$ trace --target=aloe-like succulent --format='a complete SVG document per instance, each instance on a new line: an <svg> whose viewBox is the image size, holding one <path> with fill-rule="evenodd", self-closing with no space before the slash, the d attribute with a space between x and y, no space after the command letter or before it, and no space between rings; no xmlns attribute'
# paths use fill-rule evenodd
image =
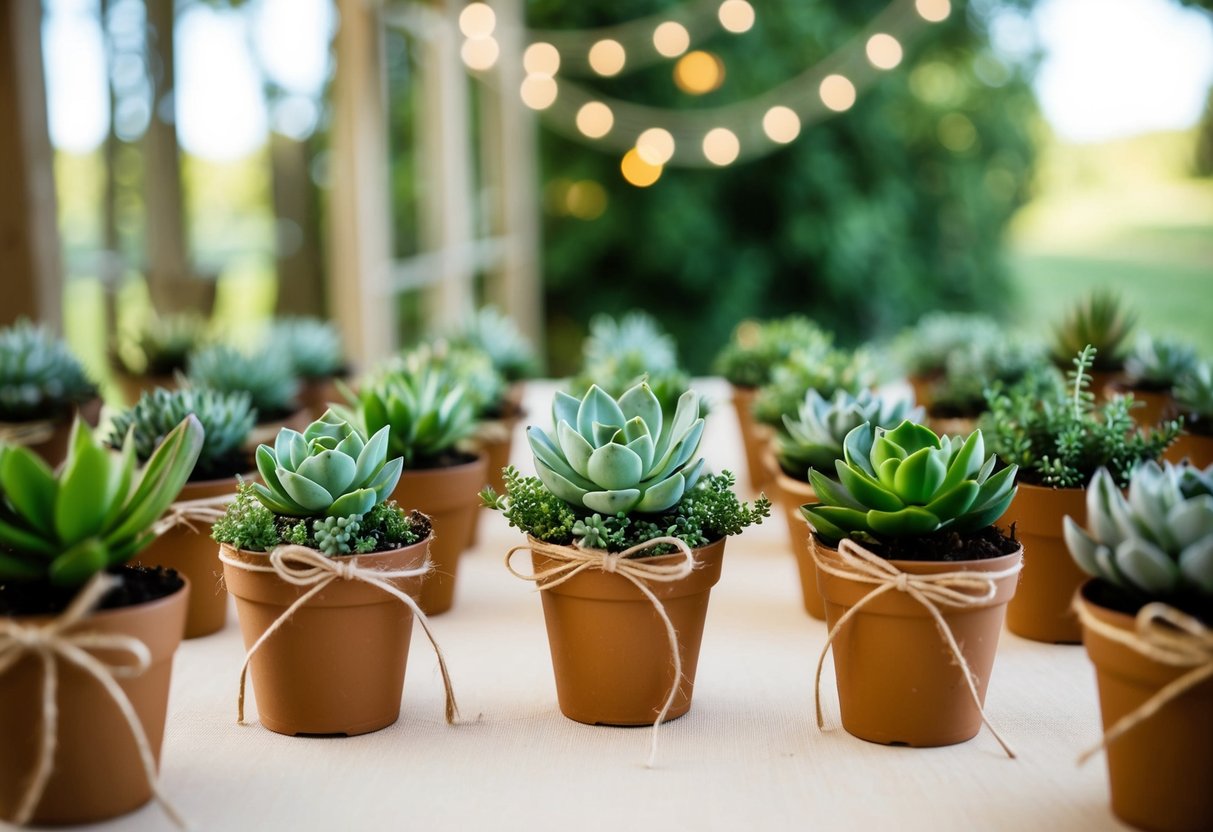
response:
<svg viewBox="0 0 1213 832"><path fill-rule="evenodd" d="M527 433L539 477L549 490L570 504L606 514L659 512L674 506L699 478L704 460L694 459L704 428L697 393L687 390L680 397L672 420L665 420L660 402L647 384L641 382L616 399L595 385L580 399L558 391L553 402L554 438L539 427L529 427Z"/></svg>
<svg viewBox="0 0 1213 832"><path fill-rule="evenodd" d="M256 452L256 463L263 482L253 484L257 498L270 511L281 516L320 518L362 516L389 496L399 480L404 461L398 457L388 460L388 430L385 426L366 439L353 425L330 410L300 433L288 428L279 430L274 446L260 445Z"/></svg>
<svg viewBox="0 0 1213 832"><path fill-rule="evenodd" d="M1152 461L1139 466L1131 475L1127 499L1107 469L1097 471L1086 490L1087 524L1086 530L1067 515L1064 522L1064 535L1070 551L1078 565L1090 575L1104 580L1142 600L1167 600L1176 596L1197 595L1213 601L1213 466L1202 471L1187 464L1176 466L1166 463L1161 466Z"/></svg>
<svg viewBox="0 0 1213 832"><path fill-rule="evenodd" d="M989 526L1005 512L1016 492L1014 464L994 474L995 456L986 457L981 430L975 431L968 437L939 437L927 427L906 421L889 431L865 423L849 432L844 442L844 458L836 461L837 483L813 469L809 474L819 502L802 506L802 511L818 534L833 545L845 537L873 538L917 536L943 530L969 534Z"/></svg>
<svg viewBox="0 0 1213 832"><path fill-rule="evenodd" d="M135 331L119 337L116 353L120 363L126 371L135 375L167 376L185 369L190 354L201 348L208 340L208 325L206 319L194 312L161 316L153 315L143 320Z"/></svg>
<svg viewBox="0 0 1213 832"><path fill-rule="evenodd" d="M485 306L469 317L461 328L453 332L449 340L453 347L477 349L487 354L496 370L510 383L532 377L538 372L538 361L533 346L523 335L513 320L492 306Z"/></svg>
<svg viewBox="0 0 1213 832"><path fill-rule="evenodd" d="M1195 347L1181 339L1163 336L1157 337L1144 334L1136 341L1133 349L1125 359L1125 374L1130 385L1136 388L1154 390L1165 390L1171 388L1181 379L1197 367L1199 360Z"/></svg>
<svg viewBox="0 0 1213 832"><path fill-rule="evenodd" d="M905 421L920 422L925 416L923 409L904 399L893 399L863 389L856 395L840 389L831 399L824 398L815 390L809 390L795 415L785 414L783 418L784 428L776 437L776 453L782 468L790 475L800 479L807 479L809 468L827 469L843 456L843 444L847 435L854 429L866 423L882 428L893 428Z"/></svg>
<svg viewBox="0 0 1213 832"><path fill-rule="evenodd" d="M260 422L265 422L282 418L298 408L296 397L299 389L299 382L286 355L279 350L269 350L259 354L246 354L231 346L221 344L205 348L189 356L187 379L194 386L226 393L246 392Z"/></svg>
<svg viewBox="0 0 1213 832"><path fill-rule="evenodd" d="M1136 321L1136 314L1127 308L1122 296L1112 291L1100 290L1093 292L1081 299L1069 309L1061 321L1054 327L1052 352L1055 363L1063 367L1069 366L1074 356L1088 345L1095 347L1095 362L1092 369L1099 371L1116 370L1123 366L1125 346Z"/></svg>
<svg viewBox="0 0 1213 832"><path fill-rule="evenodd" d="M254 416L247 393L225 393L204 389L187 388L170 391L159 389L143 393L136 405L113 416L106 441L112 447L120 447L129 434L134 440L137 459L146 461L171 430L192 413L204 427L204 438L191 480L203 480L228 477L247 470L247 459L242 450L254 423Z"/></svg>
<svg viewBox="0 0 1213 832"><path fill-rule="evenodd" d="M476 414L473 397L449 368L431 363L416 368L397 364L389 371L378 374L362 387L352 411L341 410L368 435L389 428L389 449L392 455L403 457L405 469L429 468L440 464L443 456L456 450L459 443L471 436L476 426Z"/></svg>
<svg viewBox="0 0 1213 832"><path fill-rule="evenodd" d="M440 370L443 377L461 384L478 420L493 418L501 413L506 393L506 380L494 366L488 354L479 348L455 347L443 340L421 345L383 366L379 371L379 376L397 373L417 377L431 367Z"/></svg>
<svg viewBox="0 0 1213 832"><path fill-rule="evenodd" d="M82 366L63 341L56 338L47 330L21 319L11 327L0 329L0 422L19 422L37 419L55 419L67 416L72 408L97 396L97 387L88 377Z"/></svg>
<svg viewBox="0 0 1213 832"><path fill-rule="evenodd" d="M1173 397L1181 414L1187 417L1190 429L1200 423L1209 431L1208 421L1213 420L1213 365L1208 362L1201 362L1178 380L1173 391Z"/></svg>
<svg viewBox="0 0 1213 832"><path fill-rule="evenodd" d="M824 356L832 346L834 336L801 314L762 322L751 320L743 321L736 327L730 340L717 357L714 368L732 384L744 387L759 387L770 382L773 369L788 358L794 350Z"/></svg>
<svg viewBox="0 0 1213 832"><path fill-rule="evenodd" d="M203 426L191 414L168 433L141 469L136 467L135 439L128 435L119 454L98 442L85 424L78 419L73 426L66 461L56 473L27 448L0 445L0 581L44 581L64 587L80 586L99 571L127 562L150 541L152 526L178 494L191 472L203 442Z"/></svg>
<svg viewBox="0 0 1213 832"><path fill-rule="evenodd" d="M266 330L263 338L264 350L284 353L294 376L309 379L324 379L338 375L345 370L346 364L340 333L330 321L312 317L287 317L274 320Z"/></svg>
<svg viewBox="0 0 1213 832"><path fill-rule="evenodd" d="M571 394L581 398L594 384L613 397L617 397L641 382L647 382L660 402L667 417L672 416L682 392L689 387L690 377L679 367L674 339L648 314L633 310L618 320L606 315L595 316L590 322L590 332L583 345L583 367L570 386Z"/></svg>
<svg viewBox="0 0 1213 832"><path fill-rule="evenodd" d="M1003 332L995 320L984 314L949 312L934 312L923 316L914 326L903 331L894 342L893 351L907 372L916 375L929 376L941 373L946 369L949 358L956 353L1000 342L1003 338Z"/></svg>

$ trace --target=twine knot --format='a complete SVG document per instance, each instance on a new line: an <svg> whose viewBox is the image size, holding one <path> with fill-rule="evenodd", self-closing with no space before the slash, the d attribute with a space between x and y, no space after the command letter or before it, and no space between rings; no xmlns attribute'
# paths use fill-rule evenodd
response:
<svg viewBox="0 0 1213 832"><path fill-rule="evenodd" d="M182 829L186 825L176 810L158 790L155 757L138 714L115 678L137 676L151 667L152 656L146 645L132 636L94 632L67 632L74 626L83 623L121 579L104 572L94 575L63 613L45 624L21 625L14 620L0 621L0 675L14 667L24 655L34 654L42 664L42 734L33 774L20 800L11 822L22 826L30 821L44 794L52 774L58 739L59 712L57 707L58 661L63 661L78 668L97 682L118 708L125 720L136 745L145 774L154 796L170 819ZM116 665L101 661L89 650L101 650L125 653L133 661L129 664Z"/></svg>
<svg viewBox="0 0 1213 832"><path fill-rule="evenodd" d="M158 537L178 526L184 526L196 533L200 533L194 522L209 525L213 524L225 515L227 506L235 500L235 493L211 497L173 502L152 528L153 534Z"/></svg>
<svg viewBox="0 0 1213 832"><path fill-rule="evenodd" d="M993 600L997 592L997 581L1017 574L1022 569L1022 560L1006 570L983 572L955 571L921 575L904 572L889 562L849 539L840 540L836 558L826 558L820 553L815 536L810 536L810 553L818 569L836 577L873 585L873 589L861 598L839 618L829 632L818 661L815 682L816 719L819 729L824 727L820 690L824 661L837 635L858 611L884 593L895 590L906 594L926 609L959 668L982 721L1011 759L1017 756L987 718L978 692L975 675L964 656L949 625L939 609L939 605L961 609L981 607Z"/></svg>
<svg viewBox="0 0 1213 832"><path fill-rule="evenodd" d="M690 576L697 564L693 552L685 542L673 536L662 536L638 544L618 553L576 545L570 546L551 544L530 537L529 544L514 547L505 556L506 567L515 577L535 583L537 591L547 590L558 586L587 570L596 569L607 574L617 574L631 582L651 603L666 629L674 667L674 680L670 691L654 723L647 767L652 768L656 763L659 729L674 703L682 678L682 663L676 631L663 604L646 584L651 581L670 583ZM512 558L516 553L527 549L557 561L557 565L540 573L528 574L517 572L512 565ZM683 556L675 563L654 563L629 558L660 545L673 546Z"/></svg>
<svg viewBox="0 0 1213 832"><path fill-rule="evenodd" d="M406 605L426 634L436 654L445 689L445 716L448 724L454 724L458 716L457 704L444 655L433 634L427 617L412 597L392 584L392 580L424 577L432 570L432 564L427 557L421 567L402 569L380 569L361 566L356 555L345 559L332 558L315 549L294 545L282 545L269 552L268 567L227 556L222 546L219 551L219 560L226 565L251 572L276 574L280 579L295 586L308 587L260 636L248 651L241 670L238 694L238 723L244 724L244 704L248 669L254 656L268 639L275 633L301 608L336 580L359 581L380 589Z"/></svg>

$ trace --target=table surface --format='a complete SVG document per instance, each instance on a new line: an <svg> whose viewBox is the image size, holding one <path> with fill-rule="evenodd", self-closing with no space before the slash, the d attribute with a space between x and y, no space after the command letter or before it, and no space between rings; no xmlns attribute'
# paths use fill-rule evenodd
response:
<svg viewBox="0 0 1213 832"><path fill-rule="evenodd" d="M1020 756L1009 761L986 730L965 744L935 749L890 748L855 739L840 728L832 668L828 661L822 687L827 727L820 732L814 722L812 679L827 629L805 613L784 522L778 515L728 542L722 578L712 594L691 712L662 728L659 765L645 769L650 730L581 725L559 714L540 602L531 585L509 575L501 560L521 536L495 514L483 513L478 546L463 556L455 608L432 622L451 670L464 722L452 727L443 723L442 684L430 645L415 627L400 720L381 732L352 738L294 738L277 735L256 724L236 725L236 687L243 651L234 612L222 633L183 643L176 656L160 786L196 829L537 829L571 825L582 831L636 828L680 830L790 829L1007 830L1090 830L1122 828L1109 812L1103 759L1077 767L1076 756L1100 735L1094 674L1082 647L1037 644L1003 632L987 700L987 712ZM697 383L715 402L701 450L710 466L734 470L747 489L740 444L725 384L711 379ZM137 812L94 828L119 830L170 829L170 824L153 803ZM533 384L526 399L534 422L546 424L551 384ZM520 432L514 447L514 464L530 471L529 453Z"/></svg>

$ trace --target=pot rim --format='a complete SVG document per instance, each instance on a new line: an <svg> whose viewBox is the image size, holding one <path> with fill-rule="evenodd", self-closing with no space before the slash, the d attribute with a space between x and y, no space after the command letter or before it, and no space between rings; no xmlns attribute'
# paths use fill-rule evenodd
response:
<svg viewBox="0 0 1213 832"><path fill-rule="evenodd" d="M653 556L642 558L628 558L632 560L656 563L675 562L683 557L680 552L669 553L669 554ZM728 535L704 545L690 548L692 555L699 552L705 552L716 547L723 546L728 539ZM545 546L549 546L562 549L577 550L577 547L570 544L554 544L539 540L527 533L528 549L532 543L538 543ZM701 566L701 562L697 559L696 564ZM531 548L532 557L536 554ZM540 552L538 556L545 556Z"/></svg>
<svg viewBox="0 0 1213 832"><path fill-rule="evenodd" d="M881 558L902 571L913 573L917 567L955 567L955 571L998 571L994 569L986 570L968 569L964 568L976 564L997 564L1014 559L1022 559L1024 554L1023 541L1016 540L1017 548L1013 551L1004 555L988 558L949 561L901 560ZM812 536L818 546L829 552L838 553L838 548L827 545L815 531ZM938 571L949 571L947 568Z"/></svg>
<svg viewBox="0 0 1213 832"><path fill-rule="evenodd" d="M474 456L475 458L469 461L450 466L429 468L403 468L401 474L401 479L412 475L416 477L423 475L431 475L449 473L462 473L481 464L487 465L489 455L482 449L478 448L474 451L469 450L463 452Z"/></svg>
<svg viewBox="0 0 1213 832"><path fill-rule="evenodd" d="M155 611L158 607L170 605L183 592L188 592L191 588L190 580L178 570L177 575L183 582L182 586L162 597L121 607L93 611L74 626L81 626L92 620L99 619L103 620L123 614L139 611ZM55 619L62 613L56 614L39 613L41 614L14 616L0 616L18 622L29 622L50 621Z"/></svg>
<svg viewBox="0 0 1213 832"><path fill-rule="evenodd" d="M350 558L364 558L382 556L394 554L428 544L432 541L434 535L431 527L430 532L423 538L415 543L390 549L366 553L352 553L332 556L323 554L321 550L310 547L302 547L318 553L331 560ZM216 542L223 549L244 556L253 561L260 559L268 559L270 551L257 551L240 549L229 544Z"/></svg>

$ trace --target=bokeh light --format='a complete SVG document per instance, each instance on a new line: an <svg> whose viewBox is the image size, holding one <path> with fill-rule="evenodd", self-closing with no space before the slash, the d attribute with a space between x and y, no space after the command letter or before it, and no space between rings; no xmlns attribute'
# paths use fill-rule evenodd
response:
<svg viewBox="0 0 1213 832"><path fill-rule="evenodd" d="M624 156L621 163L621 171L624 178L628 183L638 187L647 187L652 185L660 178L663 169L661 165L653 165L641 158L637 150L633 147Z"/></svg>
<svg viewBox="0 0 1213 832"><path fill-rule="evenodd" d="M876 68L887 70L896 67L901 61L903 57L903 50L898 40L889 34L883 33L872 34L866 45L866 53L869 60Z"/></svg>
<svg viewBox="0 0 1213 832"><path fill-rule="evenodd" d="M626 53L623 46L617 41L610 39L604 39L596 42L589 51L588 58L591 68L601 76L608 77L616 75L621 72L626 62Z"/></svg>
<svg viewBox="0 0 1213 832"><path fill-rule="evenodd" d="M656 51L664 57L672 58L681 55L690 47L690 36L686 27L676 21L666 21L657 26L654 32L653 41Z"/></svg>
<svg viewBox="0 0 1213 832"><path fill-rule="evenodd" d="M779 105L769 109L763 117L763 130L772 141L783 144L789 143L798 137L801 129L801 122L799 116L788 107Z"/></svg>
<svg viewBox="0 0 1213 832"><path fill-rule="evenodd" d="M710 130L705 136L703 142L703 152L706 159L717 166L724 166L732 163L738 157L740 150L740 144L736 134L727 128L720 127Z"/></svg>
<svg viewBox="0 0 1213 832"><path fill-rule="evenodd" d="M680 90L690 95L701 95L717 90L723 84L725 75L723 62L714 54L704 51L697 50L684 55L674 66L674 80Z"/></svg>
<svg viewBox="0 0 1213 832"><path fill-rule="evenodd" d="M949 0L916 0L915 5L918 14L925 20L929 22L940 22L946 19L950 15L951 7Z"/></svg>
<svg viewBox="0 0 1213 832"><path fill-rule="evenodd" d="M654 127L643 131L637 139L635 148L643 160L653 165L664 165L673 157L675 150L675 141L671 133L664 128Z"/></svg>
<svg viewBox="0 0 1213 832"><path fill-rule="evenodd" d="M464 36L471 39L484 38L492 34L495 28L496 20L495 11L485 3L475 2L466 6L461 12L459 18L459 28Z"/></svg>
<svg viewBox="0 0 1213 832"><path fill-rule="evenodd" d="M596 101L592 101L583 105L579 110L576 116L576 124L579 131L590 138L600 138L609 133L613 126L614 118L612 111L606 104Z"/></svg>
<svg viewBox="0 0 1213 832"><path fill-rule="evenodd" d="M826 107L837 112L842 112L850 108L856 100L856 90L851 81L839 74L832 74L824 78L819 89L820 96Z"/></svg>
<svg viewBox="0 0 1213 832"><path fill-rule="evenodd" d="M523 57L523 65L528 73L551 76L556 74L560 65L560 55L558 51L551 43L537 42L529 46L525 51Z"/></svg>
<svg viewBox="0 0 1213 832"><path fill-rule="evenodd" d="M732 33L739 34L747 31L754 25L755 15L753 6L746 0L725 0L718 9L718 16L723 28Z"/></svg>
<svg viewBox="0 0 1213 832"><path fill-rule="evenodd" d="M557 98L558 90L555 80L545 75L532 74L527 76L523 81L521 87L521 97L524 104L532 109L543 110L551 106Z"/></svg>
<svg viewBox="0 0 1213 832"><path fill-rule="evenodd" d="M461 57L466 66L473 70L482 71L490 69L496 62L499 56L499 47L497 41L491 37L477 37L465 41L461 48Z"/></svg>

